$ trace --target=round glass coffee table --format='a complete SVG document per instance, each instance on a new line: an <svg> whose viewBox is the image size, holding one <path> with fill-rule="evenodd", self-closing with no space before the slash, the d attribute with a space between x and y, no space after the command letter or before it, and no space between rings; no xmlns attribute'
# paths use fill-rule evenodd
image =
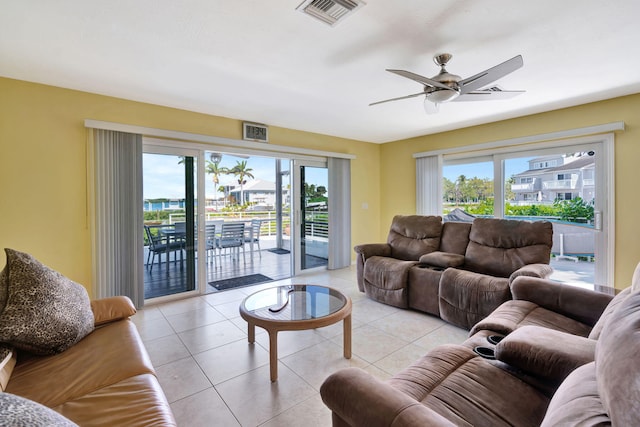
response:
<svg viewBox="0 0 640 427"><path fill-rule="evenodd" d="M277 380L277 335L279 331L290 330L307 330L327 326L343 320L344 358L351 359L351 314L352 304L350 299L337 290L329 287L316 285L290 285L270 288L259 291L245 298L240 306L240 316L248 322L248 343L255 343L255 327L259 326L267 331L269 336L270 370L270 376L272 382Z"/></svg>

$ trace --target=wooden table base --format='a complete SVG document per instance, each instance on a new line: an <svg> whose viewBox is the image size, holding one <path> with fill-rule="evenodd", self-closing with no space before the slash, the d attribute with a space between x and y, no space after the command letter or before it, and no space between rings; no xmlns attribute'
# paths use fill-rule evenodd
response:
<svg viewBox="0 0 640 427"><path fill-rule="evenodd" d="M277 335L280 330L287 330L274 327L273 328L262 326L267 332L269 336L270 375L271 382L277 381L278 377ZM351 317L351 313L343 319L343 357L350 360L352 356ZM255 325L248 321L248 342L251 344L255 343Z"/></svg>

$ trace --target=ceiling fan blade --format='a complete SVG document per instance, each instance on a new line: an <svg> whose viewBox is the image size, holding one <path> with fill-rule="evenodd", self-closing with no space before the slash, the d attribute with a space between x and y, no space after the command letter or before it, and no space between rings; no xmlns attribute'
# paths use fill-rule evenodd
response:
<svg viewBox="0 0 640 427"><path fill-rule="evenodd" d="M468 78L464 79L459 82L461 95L474 91L493 82L522 67L523 65L523 60L521 55L517 55L509 60Z"/></svg>
<svg viewBox="0 0 640 427"><path fill-rule="evenodd" d="M521 90L503 90L497 87L493 87L488 89L474 91L463 94L451 101L454 102L479 101L494 100L498 100L509 99L526 92Z"/></svg>
<svg viewBox="0 0 640 427"><path fill-rule="evenodd" d="M369 106L371 106L383 103L399 100L406 99L419 96L421 95L425 95L425 92L421 92L419 93L413 94L395 98L379 101L369 104Z"/></svg>
<svg viewBox="0 0 640 427"><path fill-rule="evenodd" d="M440 82L408 71L402 70L387 69L386 71L390 72L426 85L443 89L452 90L456 90Z"/></svg>

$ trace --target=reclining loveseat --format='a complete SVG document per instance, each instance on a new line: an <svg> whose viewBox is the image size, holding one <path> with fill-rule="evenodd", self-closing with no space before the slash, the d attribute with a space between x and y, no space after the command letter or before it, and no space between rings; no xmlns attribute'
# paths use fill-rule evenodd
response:
<svg viewBox="0 0 640 427"><path fill-rule="evenodd" d="M453 324L469 329L504 302L511 299L510 283L518 276L547 277L554 271L549 265L552 243L553 227L549 221L526 221L484 218L476 218L472 223L462 222L443 222L441 216L399 215L393 218L386 243L364 244L355 246L358 288L376 301L402 308L410 308L436 315Z"/></svg>
<svg viewBox="0 0 640 427"><path fill-rule="evenodd" d="M485 320L474 327L469 338L461 345L439 346L386 382L381 381L358 368L349 368L338 371L327 378L321 387L321 398L332 411L333 426L544 426L640 426L640 388L640 357L640 273L639 263L632 280L632 286L614 297L596 292L550 281L535 280L543 295L534 301L518 300L530 305L506 302ZM520 276L512 283L519 297L523 299L532 279ZM590 330L589 337L566 332L575 322ZM501 332L482 329L483 325L499 325Z"/></svg>

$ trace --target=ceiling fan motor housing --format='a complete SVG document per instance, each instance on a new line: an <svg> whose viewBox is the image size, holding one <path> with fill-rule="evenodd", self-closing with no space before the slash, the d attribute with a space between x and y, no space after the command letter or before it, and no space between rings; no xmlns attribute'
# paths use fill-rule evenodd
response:
<svg viewBox="0 0 640 427"><path fill-rule="evenodd" d="M432 102L439 103L448 102L458 97L460 93L460 87L458 82L462 79L459 75L449 73L445 68L445 66L452 57L452 55L447 53L443 53L434 56L434 62L441 67L441 72L431 79L441 83L449 87L451 89L449 90L442 88L427 86L425 86L425 91L427 99Z"/></svg>

